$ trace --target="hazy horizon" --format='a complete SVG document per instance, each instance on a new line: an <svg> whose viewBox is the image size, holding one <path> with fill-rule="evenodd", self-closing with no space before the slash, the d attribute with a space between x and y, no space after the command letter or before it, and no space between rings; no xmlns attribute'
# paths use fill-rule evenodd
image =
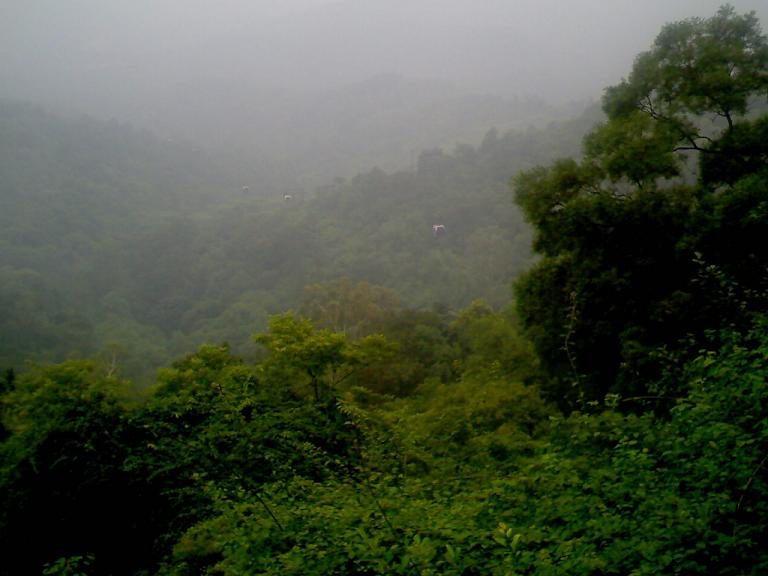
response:
<svg viewBox="0 0 768 576"><path fill-rule="evenodd" d="M30 101L55 111L121 121L242 157L241 162L287 171L296 163L306 166L312 183L374 165L397 166L415 150L461 140L475 142L485 129L520 125L547 117L546 106L573 109L600 98L603 89L628 74L635 56L648 48L664 23L693 16L710 17L722 3L718 0L630 1L447 0L292 0L287 2L146 0L118 4L87 0L69 2L6 0L0 8L0 97ZM768 5L758 0L732 2L738 12L756 10L765 24ZM379 147L361 154L361 138L380 142Z"/></svg>

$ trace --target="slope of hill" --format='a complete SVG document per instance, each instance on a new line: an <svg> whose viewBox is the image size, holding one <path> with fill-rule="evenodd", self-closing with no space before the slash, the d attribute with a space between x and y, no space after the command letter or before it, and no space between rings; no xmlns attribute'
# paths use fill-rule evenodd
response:
<svg viewBox="0 0 768 576"><path fill-rule="evenodd" d="M246 189L234 184L204 155L113 123L63 120L24 105L2 104L0 145L4 151L0 240L3 299L35 313L14 312L4 317L0 359L5 365L99 351L117 359L135 376L132 359L146 369L205 341L229 340L238 350L247 344L249 335L264 326L266 316L297 305L305 285L343 277L375 283L396 291L405 306L428 307L437 303L459 308L479 296L498 306L509 301L509 282L529 264L529 234L509 194L508 179L518 170L575 149L594 116L521 133L489 131L480 146L421 152L414 170L390 173L377 169L318 189L314 195L294 194L290 201L253 185ZM432 224L443 224L446 233L434 235Z"/></svg>

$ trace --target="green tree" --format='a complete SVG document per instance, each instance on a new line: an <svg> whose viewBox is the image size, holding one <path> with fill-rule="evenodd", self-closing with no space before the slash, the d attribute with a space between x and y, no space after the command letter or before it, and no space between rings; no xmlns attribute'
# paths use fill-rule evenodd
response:
<svg viewBox="0 0 768 576"><path fill-rule="evenodd" d="M659 377L660 366L654 349L679 346L680 339L731 322L748 323L748 310L763 310L767 259L759 238L766 224L763 199L765 163L762 155L763 120L747 121L751 103L768 92L768 44L753 13L741 16L725 6L713 18L687 20L665 26L649 51L639 55L628 79L606 90L602 105L608 119L585 138L583 160L562 160L518 174L513 183L517 202L535 228L533 248L545 257L516 284L517 309L550 377L549 392L571 408L581 400L600 399L610 390L630 395L648 394L648 385ZM700 155L701 169L695 179L689 161L691 153Z"/></svg>
<svg viewBox="0 0 768 576"><path fill-rule="evenodd" d="M391 290L364 282L353 283L349 278L344 277L332 282L305 286L300 311L303 315L312 320L315 326L343 334L353 340L376 331L376 328L400 307L396 294Z"/></svg>
<svg viewBox="0 0 768 576"><path fill-rule="evenodd" d="M89 574L133 574L135 570L153 565L158 558L154 540L164 528L153 523L155 499L142 480L127 471L123 464L130 455L132 440L141 434L123 403L129 385L114 378L104 378L92 363L71 361L27 372L16 379L14 388L2 397L2 424L9 434L0 444L0 542L4 552L0 573L10 575L40 574L46 564L50 564L48 573L70 573L53 571L55 566L74 565L77 557L93 559ZM126 554L126 542L130 542L131 554Z"/></svg>
<svg viewBox="0 0 768 576"><path fill-rule="evenodd" d="M698 117L713 113L726 120L728 129L733 129L736 118L746 113L751 99L756 95L764 94L768 85L766 62L768 58L768 46L755 13L740 15L729 5L720 8L716 15L708 19L694 18L666 25L657 37L651 50L638 56L628 79L606 91L604 109L611 120L638 111L656 121L658 126L671 127L676 131L680 141L696 149L704 149L709 139L691 116Z"/></svg>
<svg viewBox="0 0 768 576"><path fill-rule="evenodd" d="M370 335L350 343L343 334L324 330L316 330L310 320L288 313L270 318L268 333L255 336L256 342L262 344L271 354L260 366L264 378L281 386L300 383L307 379L316 402L331 399L337 392L337 386L361 368L391 355L395 347L381 335Z"/></svg>

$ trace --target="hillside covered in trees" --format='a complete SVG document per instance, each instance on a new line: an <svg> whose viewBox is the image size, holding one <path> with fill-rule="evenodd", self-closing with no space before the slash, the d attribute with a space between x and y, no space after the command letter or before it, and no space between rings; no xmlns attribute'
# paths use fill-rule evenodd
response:
<svg viewBox="0 0 768 576"><path fill-rule="evenodd" d="M464 145L449 153L438 149L422 153L413 170L391 173L376 169L322 188L312 195L234 182L221 163L187 145L162 141L128 127L89 120L68 121L21 104L0 101L3 194L0 198L0 298L7 312L0 321L0 366L22 369L26 361L51 361L98 355L117 363L128 377L149 381L157 368L205 342L229 342L237 352L246 352L251 333L265 328L267 316L300 306L304 287L345 277L392 289L405 307L430 308L434 302L457 309L480 297L499 307L510 300L509 282L530 263L530 231L509 199L507 183L515 171L578 149L579 140L593 120L589 117L528 132L488 133L478 147ZM431 225L442 224L447 232L436 238Z"/></svg>
<svg viewBox="0 0 768 576"><path fill-rule="evenodd" d="M0 575L356 575L663 574L756 576L768 572L768 256L768 42L755 15L726 6L710 17L668 23L622 82L605 90L602 113L528 132L488 133L480 146L422 153L414 170L387 174L379 169L291 198L224 179L214 163L144 134L88 121L75 126L22 106L2 105L8 177L0 232L3 311L0 435ZM148 379L154 362L195 343L142 388L124 378L130 370ZM38 229L56 207L82 213L76 225ZM56 145L56 131L84 133L81 148ZM98 172L83 171L76 162L97 151L106 155ZM94 357L20 368L24 358L58 360L76 352ZM165 178L164 195L147 194Z"/></svg>

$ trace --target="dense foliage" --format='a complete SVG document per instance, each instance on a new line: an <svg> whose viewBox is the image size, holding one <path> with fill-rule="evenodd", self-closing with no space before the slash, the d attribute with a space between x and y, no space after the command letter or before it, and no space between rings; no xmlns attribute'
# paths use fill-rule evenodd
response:
<svg viewBox="0 0 768 576"><path fill-rule="evenodd" d="M548 371L552 397L573 408L579 401L601 399L607 391L633 395L677 391L650 388L659 375L659 353L686 348L696 353L696 344L708 331L728 325L746 330L751 324L751 313L768 309L768 257L761 239L766 234L765 193L768 186L765 151L765 97L768 90L768 45L753 14L741 16L726 6L708 20L693 19L665 26L651 50L639 56L628 79L606 91L603 107L608 119L587 135L583 160L564 160L520 174L515 181L517 200L536 229L534 247L543 257L517 285L518 311Z"/></svg>
<svg viewBox="0 0 768 576"><path fill-rule="evenodd" d="M157 368L202 343L228 341L237 352L247 352L250 333L266 327L268 316L299 306L304 286L348 277L353 281L365 280L395 290L406 306L428 308L435 302L459 308L480 297L499 307L510 300L509 282L529 265L529 229L508 197L507 181L517 170L574 150L592 120L588 117L538 130L503 134L492 129L478 147L462 146L451 153L435 150L423 153L411 171L388 174L378 169L324 187L311 196L291 190L286 201L278 190L235 181L216 161L180 143L162 141L127 127L88 120L66 121L21 104L0 101L0 303L6 312L0 319L0 367L24 368L24 361L59 361L72 356L97 356L131 378L150 383ZM443 223L446 233L436 238L430 226Z"/></svg>
<svg viewBox="0 0 768 576"><path fill-rule="evenodd" d="M343 377L388 357L391 345L381 338L358 344L291 316L276 317L270 332L259 337L271 352L257 365L245 364L220 347L206 347L164 371L155 390L140 403L121 396L121 382L96 375L90 365L72 362L18 377L3 398L3 423L9 435L2 445L4 574L233 574L674 574L760 574L768 567L766 491L768 344L764 322L746 336L729 331L720 334L721 348L704 351L675 373L689 393L675 401L666 418L622 413L619 397L592 414L576 412L564 418L525 382L536 372L530 349L520 340L497 357L487 348L489 326L509 331L508 320L478 306L451 324L449 331L466 346L454 358L464 369L450 383L428 378L413 394L400 400L356 386Z"/></svg>
<svg viewBox="0 0 768 576"><path fill-rule="evenodd" d="M417 309L401 306L394 287L344 278L308 283L295 312L271 316L267 329L251 339L257 350L244 360L225 345L208 344L160 371L154 386L139 392L107 362L69 361L0 375L0 543L4 551L1 575L377 575L758 575L768 572L768 339L766 224L766 117L760 101L768 89L768 48L756 20L725 7L708 20L692 19L665 27L651 50L638 58L629 79L605 93L606 120L585 138L585 158L525 170L514 181L516 197L534 228L534 247L542 257L518 282L516 306L499 310L479 299L454 312L447 306ZM417 172L389 175L375 171L318 193L316 221L331 227L330 213L344 213L350 230L370 226L355 199L363 195L383 219L387 202L405 202L395 184L414 185L433 177L449 194L467 168L515 141L490 134L479 150L425 155ZM466 199L461 212L469 222L483 222ZM446 236L423 241L445 241L445 259L460 241ZM377 227L376 245L395 239ZM307 223L299 209L285 221ZM427 192L420 207L437 200ZM341 252L353 262L357 251ZM707 125L710 112L721 120Z"/></svg>

